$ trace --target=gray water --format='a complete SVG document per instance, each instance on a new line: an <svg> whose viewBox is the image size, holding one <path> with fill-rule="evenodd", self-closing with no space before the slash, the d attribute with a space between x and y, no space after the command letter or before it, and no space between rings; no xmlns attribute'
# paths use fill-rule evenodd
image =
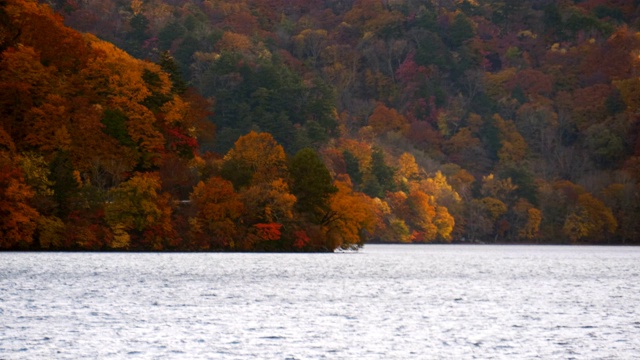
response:
<svg viewBox="0 0 640 360"><path fill-rule="evenodd" d="M640 359L640 248L620 247L591 247L367 245L361 252L329 254L269 254L219 253L189 254L65 253L0 253L0 359L333 359Z"/></svg>

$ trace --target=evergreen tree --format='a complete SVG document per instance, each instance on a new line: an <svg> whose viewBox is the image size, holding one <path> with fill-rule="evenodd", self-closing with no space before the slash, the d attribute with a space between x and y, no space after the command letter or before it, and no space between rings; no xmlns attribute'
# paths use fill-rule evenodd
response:
<svg viewBox="0 0 640 360"><path fill-rule="evenodd" d="M293 158L290 164L289 171L293 183L291 187L292 193L297 197L296 207L298 211L305 214L309 214L314 222L319 223L329 210L329 197L338 190L332 183L332 178L322 159L311 148L306 148L299 151Z"/></svg>

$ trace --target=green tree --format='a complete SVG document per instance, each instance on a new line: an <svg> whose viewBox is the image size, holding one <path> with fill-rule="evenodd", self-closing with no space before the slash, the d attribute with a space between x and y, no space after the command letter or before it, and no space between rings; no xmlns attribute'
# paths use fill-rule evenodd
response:
<svg viewBox="0 0 640 360"><path fill-rule="evenodd" d="M466 41L470 39L474 36L474 31L473 26L471 22L467 16L463 13L459 13L455 18L454 21L450 27L448 33L451 44L455 47L459 47Z"/></svg>
<svg viewBox="0 0 640 360"><path fill-rule="evenodd" d="M394 180L395 176L395 169L387 165L384 159L384 152L379 148L374 148L371 157L371 174L376 178L378 182L381 186L384 192L391 191L395 191L397 187Z"/></svg>
<svg viewBox="0 0 640 360"><path fill-rule="evenodd" d="M357 157L353 153L348 150L344 150L342 154L345 162L346 171L349 176L354 187L356 188L362 183L363 179L363 175Z"/></svg>
<svg viewBox="0 0 640 360"><path fill-rule="evenodd" d="M327 168L316 152L309 148L305 148L297 153L293 158L289 167L289 172L293 183L291 188L292 192L297 198L296 209L302 213L309 214L315 223L320 223L322 219L327 213L329 209L329 197L338 190L332 183L332 178Z"/></svg>

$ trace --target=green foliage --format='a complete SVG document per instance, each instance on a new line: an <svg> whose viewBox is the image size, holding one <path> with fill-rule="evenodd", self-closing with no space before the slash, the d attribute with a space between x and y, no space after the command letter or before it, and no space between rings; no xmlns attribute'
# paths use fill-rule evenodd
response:
<svg viewBox="0 0 640 360"><path fill-rule="evenodd" d="M538 189L535 183L535 176L528 168L521 165L520 166L516 165L505 169L500 172L500 177L504 179L510 178L513 184L517 186L515 193L516 197L525 199L536 207L539 203L538 198Z"/></svg>
<svg viewBox="0 0 640 360"><path fill-rule="evenodd" d="M615 131L616 129L611 127L611 124L596 124L589 128L586 133L586 137L585 141L595 162L602 167L615 167L625 154L625 146L623 138Z"/></svg>
<svg viewBox="0 0 640 360"><path fill-rule="evenodd" d="M179 67L175 60L168 51L163 51L160 56L159 64L161 68L165 73L169 74L169 77L172 83L172 92L180 95L184 93L187 89L187 84L183 78Z"/></svg>
<svg viewBox="0 0 640 360"><path fill-rule="evenodd" d="M331 175L323 162L317 154L311 149L307 148L299 151L293 158L289 166L289 172L292 179L291 191L297 198L296 209L302 213L308 214L312 217L314 222L319 224L329 209L329 197L338 190L332 183Z"/></svg>
<svg viewBox="0 0 640 360"><path fill-rule="evenodd" d="M144 99L143 105L150 109L154 111L158 111L165 103L171 100L171 97L167 95L156 90L162 85L162 81L159 74L155 72L145 69L142 75L142 79L151 91L151 95Z"/></svg>
<svg viewBox="0 0 640 360"><path fill-rule="evenodd" d="M395 169L392 167L387 165L384 159L384 152L379 148L375 148L371 156L371 173L380 185L383 192L390 191L395 191L397 188L394 177L395 177Z"/></svg>
<svg viewBox="0 0 640 360"><path fill-rule="evenodd" d="M213 120L220 130L232 129L243 134L255 128L271 133L278 142L289 152L295 147L294 138L294 124L306 125L310 121L307 134L312 142L319 141L334 129L336 124L333 114L333 94L329 86L316 77L310 85L305 85L299 76L277 59L261 61L257 66L239 65L245 60L236 53L223 52L219 58L211 63L207 71L202 75L205 82L202 86L205 96L212 96L216 98L216 109ZM226 152L222 142L216 147L217 151ZM215 86L222 81L226 86ZM318 129L318 124L322 129Z"/></svg>
<svg viewBox="0 0 640 360"><path fill-rule="evenodd" d="M101 122L104 125L103 132L117 140L120 144L128 147L132 147L136 145L131 138L127 129L127 118L123 112L119 110L105 109Z"/></svg>
<svg viewBox="0 0 640 360"><path fill-rule="evenodd" d="M167 50L171 48L172 44L175 40L179 39L185 35L187 31L186 28L177 22L169 22L161 29L158 35L159 46L161 50Z"/></svg>
<svg viewBox="0 0 640 360"><path fill-rule="evenodd" d="M49 167L50 175L50 181L54 183L52 187L53 193L53 197L56 204L56 215L61 218L65 218L73 208L73 197L77 194L79 185L73 172L73 165L70 160L69 155L65 152L58 152L50 163Z"/></svg>
<svg viewBox="0 0 640 360"><path fill-rule="evenodd" d="M455 18L454 21L450 27L448 33L451 44L455 47L459 47L466 41L470 39L474 36L474 30L471 22L467 16L463 13L459 13Z"/></svg>
<svg viewBox="0 0 640 360"><path fill-rule="evenodd" d="M342 154L344 159L347 173L351 179L352 183L356 186L362 183L363 179L363 174L360 168L359 162L357 158L348 150L344 150Z"/></svg>

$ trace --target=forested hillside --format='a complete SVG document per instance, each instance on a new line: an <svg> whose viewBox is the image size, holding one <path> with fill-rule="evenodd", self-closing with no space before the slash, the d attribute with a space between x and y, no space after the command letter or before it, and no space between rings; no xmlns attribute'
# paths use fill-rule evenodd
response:
<svg viewBox="0 0 640 360"><path fill-rule="evenodd" d="M175 250L329 250L375 241L391 242L640 243L640 64L639 1L605 0L572 1L366 0L347 1L247 0L60 0L41 5L29 0L4 0L0 12L0 162L0 248Z"/></svg>

